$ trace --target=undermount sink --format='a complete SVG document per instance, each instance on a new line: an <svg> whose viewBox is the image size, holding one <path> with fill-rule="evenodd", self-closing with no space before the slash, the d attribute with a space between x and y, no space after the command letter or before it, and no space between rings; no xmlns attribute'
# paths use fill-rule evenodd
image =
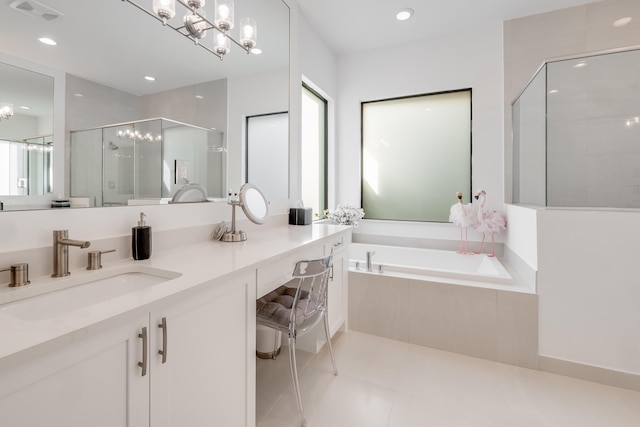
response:
<svg viewBox="0 0 640 427"><path fill-rule="evenodd" d="M146 267L128 266L110 270L89 273L78 277L70 276L64 279L57 279L52 283L46 285L65 286L65 288L20 300L6 305L0 308L1 312L26 321L36 321L48 319L115 298L179 277L181 273Z"/></svg>

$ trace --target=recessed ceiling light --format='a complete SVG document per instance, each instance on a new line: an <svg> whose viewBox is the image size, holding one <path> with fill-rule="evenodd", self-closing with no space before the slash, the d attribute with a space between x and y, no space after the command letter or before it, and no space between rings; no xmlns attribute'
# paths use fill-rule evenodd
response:
<svg viewBox="0 0 640 427"><path fill-rule="evenodd" d="M552 89L547 93L551 94L555 94L559 92L560 91L556 89Z"/></svg>
<svg viewBox="0 0 640 427"><path fill-rule="evenodd" d="M44 44L53 46L57 45L57 42L50 38L44 37L42 37L38 39L40 42Z"/></svg>
<svg viewBox="0 0 640 427"><path fill-rule="evenodd" d="M201 100L205 98L201 95L195 95L195 99L196 98Z"/></svg>
<svg viewBox="0 0 640 427"><path fill-rule="evenodd" d="M156 79L154 77L150 76L145 76L144 78L149 81L155 81Z"/></svg>
<svg viewBox="0 0 640 427"><path fill-rule="evenodd" d="M404 21L407 20L412 17L412 16L414 12L411 8L407 8L400 10L396 15L396 19L400 21Z"/></svg>
<svg viewBox="0 0 640 427"><path fill-rule="evenodd" d="M581 68L587 66L587 63L583 61L578 63L573 66L575 68Z"/></svg>
<svg viewBox="0 0 640 427"><path fill-rule="evenodd" d="M628 24L632 19L631 17L625 17L615 21L613 25L616 27L622 27Z"/></svg>
<svg viewBox="0 0 640 427"><path fill-rule="evenodd" d="M81 93L74 93L74 96L77 97L82 97L85 96Z"/></svg>
<svg viewBox="0 0 640 427"><path fill-rule="evenodd" d="M253 48L249 51L253 54L258 55L262 53L262 50L259 48Z"/></svg>
<svg viewBox="0 0 640 427"><path fill-rule="evenodd" d="M26 110L28 110L32 108L30 106L22 105L21 104L20 108Z"/></svg>

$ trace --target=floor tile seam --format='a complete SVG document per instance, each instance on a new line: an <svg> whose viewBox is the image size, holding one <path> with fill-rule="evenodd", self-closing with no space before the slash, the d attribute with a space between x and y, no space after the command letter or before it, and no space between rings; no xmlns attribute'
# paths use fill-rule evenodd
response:
<svg viewBox="0 0 640 427"><path fill-rule="evenodd" d="M271 406L263 415L260 421L256 419L256 427L259 427L260 422L261 423L268 418L268 417L272 412L280 403L283 399L287 395L289 390L293 387L293 383L289 383L280 393L279 391L279 396Z"/></svg>
<svg viewBox="0 0 640 427"><path fill-rule="evenodd" d="M365 384L368 386L372 386L388 390L394 393L403 391L401 386L397 383L391 384L386 383L367 377L363 377L347 372L340 372L340 368L338 365L338 370L339 374L335 378L345 378ZM327 370L323 369L318 369L311 366L311 370L317 373L319 372L328 375L333 375L330 366Z"/></svg>

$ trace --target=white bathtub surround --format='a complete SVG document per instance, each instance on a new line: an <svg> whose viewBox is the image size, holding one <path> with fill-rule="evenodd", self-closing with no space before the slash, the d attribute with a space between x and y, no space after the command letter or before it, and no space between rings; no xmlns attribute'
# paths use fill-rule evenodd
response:
<svg viewBox="0 0 640 427"><path fill-rule="evenodd" d="M349 295L349 327L354 330L421 345L531 368L538 368L538 300L531 282L522 280L518 274L512 276L500 263L498 259L483 255L461 254L451 251L446 251L353 243L350 250ZM367 272L362 260L367 251L375 251L373 272ZM355 260L359 260L360 270L355 269ZM382 273L376 267L383 264Z"/></svg>
<svg viewBox="0 0 640 427"><path fill-rule="evenodd" d="M532 368L538 368L537 296L533 294L450 284L431 281L392 277L375 273L351 272L349 274L349 323L350 329L407 342L501 362Z"/></svg>

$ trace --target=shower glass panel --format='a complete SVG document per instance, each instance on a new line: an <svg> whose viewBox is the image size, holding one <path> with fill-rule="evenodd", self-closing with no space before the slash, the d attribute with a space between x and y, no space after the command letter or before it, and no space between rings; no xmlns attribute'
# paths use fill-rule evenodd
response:
<svg viewBox="0 0 640 427"><path fill-rule="evenodd" d="M90 206L108 206L167 203L181 186L189 182L205 185L211 198L223 197L225 188L226 164L223 134L216 131L160 118L105 126L98 128L71 132L70 192L72 197L88 197Z"/></svg>
<svg viewBox="0 0 640 427"><path fill-rule="evenodd" d="M640 84L640 51L635 49L546 62L512 106L514 137L513 164L513 202L541 206L562 207L615 208L640 208Z"/></svg>

